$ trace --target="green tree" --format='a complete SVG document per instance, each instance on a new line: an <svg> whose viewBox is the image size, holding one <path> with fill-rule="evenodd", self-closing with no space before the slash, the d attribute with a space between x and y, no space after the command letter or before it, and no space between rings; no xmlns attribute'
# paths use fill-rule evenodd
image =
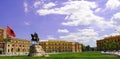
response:
<svg viewBox="0 0 120 59"><path fill-rule="evenodd" d="M82 48L82 51L86 51L86 49L85 45L81 44Z"/></svg>
<svg viewBox="0 0 120 59"><path fill-rule="evenodd" d="M107 51L108 49L108 44L107 43L103 43L103 45L102 50Z"/></svg>
<svg viewBox="0 0 120 59"><path fill-rule="evenodd" d="M87 51L91 51L91 47L88 45L87 44L86 49Z"/></svg>

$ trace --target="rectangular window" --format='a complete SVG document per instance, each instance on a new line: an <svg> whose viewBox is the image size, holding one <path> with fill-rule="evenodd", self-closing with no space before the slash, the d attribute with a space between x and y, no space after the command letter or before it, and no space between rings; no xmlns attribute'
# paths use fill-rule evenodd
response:
<svg viewBox="0 0 120 59"><path fill-rule="evenodd" d="M8 51L9 53L9 48Z"/></svg>

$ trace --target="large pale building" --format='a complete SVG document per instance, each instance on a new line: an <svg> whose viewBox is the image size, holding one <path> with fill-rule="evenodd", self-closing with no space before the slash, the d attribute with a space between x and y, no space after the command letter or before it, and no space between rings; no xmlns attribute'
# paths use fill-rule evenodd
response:
<svg viewBox="0 0 120 59"><path fill-rule="evenodd" d="M100 40L97 40L97 49L101 51L104 50L120 50L120 35L115 35L117 36L112 36L106 37Z"/></svg>
<svg viewBox="0 0 120 59"><path fill-rule="evenodd" d="M0 28L0 54L28 54L29 51L30 41L23 39L16 38L12 38L8 37L7 33L7 29L5 28Z"/></svg>
<svg viewBox="0 0 120 59"><path fill-rule="evenodd" d="M57 40L51 40L47 41L39 42L39 44L43 47L44 51L49 53L52 52L82 52L82 48L80 43L76 42L70 42Z"/></svg>

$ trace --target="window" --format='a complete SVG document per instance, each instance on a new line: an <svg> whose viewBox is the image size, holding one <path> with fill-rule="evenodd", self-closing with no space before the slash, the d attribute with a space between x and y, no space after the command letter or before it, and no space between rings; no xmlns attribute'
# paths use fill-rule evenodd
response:
<svg viewBox="0 0 120 59"><path fill-rule="evenodd" d="M10 45L7 46L10 47Z"/></svg>
<svg viewBox="0 0 120 59"><path fill-rule="evenodd" d="M8 51L9 53L9 48Z"/></svg>
<svg viewBox="0 0 120 59"><path fill-rule="evenodd" d="M14 46L14 45L15 44L11 45Z"/></svg>
<svg viewBox="0 0 120 59"><path fill-rule="evenodd" d="M26 49L23 49L23 53L25 50Z"/></svg>
<svg viewBox="0 0 120 59"><path fill-rule="evenodd" d="M13 52L13 48L12 47L11 52Z"/></svg>
<svg viewBox="0 0 120 59"><path fill-rule="evenodd" d="M19 49L18 47L17 52L20 52L20 48Z"/></svg>

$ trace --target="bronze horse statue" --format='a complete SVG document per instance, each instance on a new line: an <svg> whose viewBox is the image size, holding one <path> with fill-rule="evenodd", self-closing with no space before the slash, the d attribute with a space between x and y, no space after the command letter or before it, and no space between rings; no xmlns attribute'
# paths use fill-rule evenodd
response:
<svg viewBox="0 0 120 59"><path fill-rule="evenodd" d="M32 39L30 40L35 42L38 43L39 42L39 38L37 33L36 32L33 34L31 34Z"/></svg>

